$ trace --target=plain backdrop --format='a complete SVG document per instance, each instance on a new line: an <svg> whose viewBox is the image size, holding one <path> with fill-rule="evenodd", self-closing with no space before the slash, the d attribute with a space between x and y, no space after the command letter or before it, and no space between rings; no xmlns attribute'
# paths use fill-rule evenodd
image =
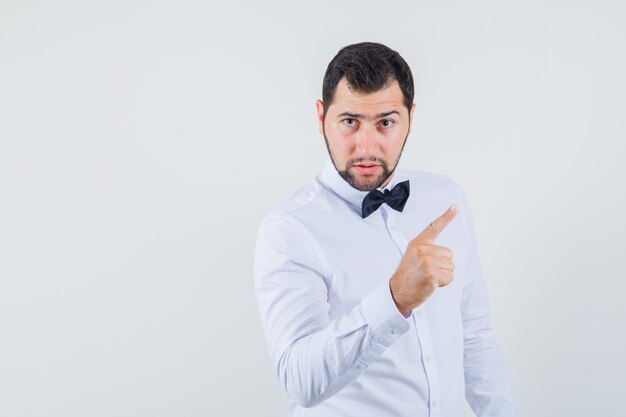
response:
<svg viewBox="0 0 626 417"><path fill-rule="evenodd" d="M449 175L464 188L474 211L481 259L493 308L493 323L517 384L523 415L535 417L626 416L625 316L626 182L626 7L621 1L318 1L314 2L108 1L0 1L0 415L10 417L43 416L285 416L287 399L274 374L257 313L252 276L253 245L260 221L277 202L316 176L327 153L317 129L314 106L327 64L341 46L360 41L380 41L400 52L412 67L417 87L415 121L400 166Z"/></svg>

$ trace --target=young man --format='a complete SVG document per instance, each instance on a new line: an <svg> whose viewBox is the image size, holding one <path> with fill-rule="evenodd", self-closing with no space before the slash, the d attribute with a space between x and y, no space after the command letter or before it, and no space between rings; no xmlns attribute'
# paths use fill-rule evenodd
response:
<svg viewBox="0 0 626 417"><path fill-rule="evenodd" d="M323 83L323 101L317 101L319 127L329 151L329 159L318 177L275 208L262 222L257 239L255 262L255 287L262 323L278 378L289 396L289 416L426 416L463 417L465 397L479 417L518 416L512 380L489 323L490 311L477 252L472 216L466 198L458 185L446 176L396 168L413 119L413 80L410 69L398 53L379 43L359 43L342 48L329 64Z"/></svg>

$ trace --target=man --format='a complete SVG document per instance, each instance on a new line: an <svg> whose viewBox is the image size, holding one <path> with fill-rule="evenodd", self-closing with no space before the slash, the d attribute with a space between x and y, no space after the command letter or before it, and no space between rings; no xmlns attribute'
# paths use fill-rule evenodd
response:
<svg viewBox="0 0 626 417"><path fill-rule="evenodd" d="M505 417L518 415L512 380L489 323L490 312L477 252L472 214L460 186L444 175L396 169L415 113L413 80L410 69L398 53L379 43L359 43L342 48L329 64L323 83L323 101L316 101L320 132L324 136L330 157L319 176L273 210L262 222L257 238L255 262L255 287L262 323L276 372L290 399L288 407L290 416L426 416L463 417L465 397L478 417Z"/></svg>

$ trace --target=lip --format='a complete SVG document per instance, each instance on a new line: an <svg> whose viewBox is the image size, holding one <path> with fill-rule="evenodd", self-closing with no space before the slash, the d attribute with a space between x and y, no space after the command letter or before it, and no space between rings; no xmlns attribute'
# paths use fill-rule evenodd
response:
<svg viewBox="0 0 626 417"><path fill-rule="evenodd" d="M358 172L365 175L374 173L380 166L381 165L367 165L369 166L363 165L354 165Z"/></svg>

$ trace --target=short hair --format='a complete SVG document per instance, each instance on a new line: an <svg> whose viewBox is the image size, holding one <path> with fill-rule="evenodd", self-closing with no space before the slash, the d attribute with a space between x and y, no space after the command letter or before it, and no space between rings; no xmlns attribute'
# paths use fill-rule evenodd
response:
<svg viewBox="0 0 626 417"><path fill-rule="evenodd" d="M404 97L404 104L410 112L414 97L414 83L411 71L408 65L399 53L380 43L364 42L346 46L340 49L328 66L323 81L322 95L324 114L332 103L337 85L344 76L350 88L359 93L370 93L375 92L387 86L392 80L397 80Z"/></svg>

